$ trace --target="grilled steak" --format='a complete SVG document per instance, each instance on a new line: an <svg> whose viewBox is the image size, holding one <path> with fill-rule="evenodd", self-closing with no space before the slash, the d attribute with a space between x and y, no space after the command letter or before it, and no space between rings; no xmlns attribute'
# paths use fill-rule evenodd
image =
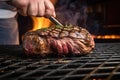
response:
<svg viewBox="0 0 120 80"><path fill-rule="evenodd" d="M65 55L74 54L78 55L90 53L93 49L95 45L94 42L93 38L89 32L85 29L78 26L70 26L72 25L62 27L57 25L55 26L44 29L40 29L35 31L31 31L26 33L25 34L23 37L23 47L24 49L26 54L37 54L43 56L49 55L50 54Z"/></svg>

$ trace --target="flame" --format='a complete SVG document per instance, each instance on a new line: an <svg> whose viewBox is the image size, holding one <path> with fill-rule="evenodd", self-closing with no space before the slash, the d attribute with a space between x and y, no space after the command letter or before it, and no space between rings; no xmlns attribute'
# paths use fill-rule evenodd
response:
<svg viewBox="0 0 120 80"><path fill-rule="evenodd" d="M92 36L96 39L120 39L120 35L116 35L112 34L114 35L97 35L99 36L94 35Z"/></svg>
<svg viewBox="0 0 120 80"><path fill-rule="evenodd" d="M45 28L49 27L52 23L48 18L42 17L32 17L33 21L33 27L32 31L43 28ZM58 0L51 0L51 2L55 5L57 1Z"/></svg>
<svg viewBox="0 0 120 80"><path fill-rule="evenodd" d="M56 4L57 0L51 0L51 1L53 4L54 6Z"/></svg>
<svg viewBox="0 0 120 80"><path fill-rule="evenodd" d="M49 19L42 17L32 17L33 21L33 29L31 30L38 30L36 29L46 28L50 26L51 25L51 21Z"/></svg>

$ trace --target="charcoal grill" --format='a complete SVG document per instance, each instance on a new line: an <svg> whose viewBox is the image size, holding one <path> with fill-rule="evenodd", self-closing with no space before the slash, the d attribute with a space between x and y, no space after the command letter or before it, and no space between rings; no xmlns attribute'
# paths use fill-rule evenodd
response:
<svg viewBox="0 0 120 80"><path fill-rule="evenodd" d="M22 50L21 46L13 45L12 47L11 45L7 46L0 46L0 80L2 79L5 80L120 80L120 43L96 43L96 47L92 54L87 55L83 56L74 56L58 58L58 57L39 58L33 58L26 56Z"/></svg>

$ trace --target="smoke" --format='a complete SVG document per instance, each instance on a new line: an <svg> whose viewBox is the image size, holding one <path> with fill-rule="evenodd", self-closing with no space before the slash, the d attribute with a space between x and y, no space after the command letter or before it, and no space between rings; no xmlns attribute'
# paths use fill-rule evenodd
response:
<svg viewBox="0 0 120 80"><path fill-rule="evenodd" d="M86 21L87 17L86 10L86 4L85 0L58 0L57 5L56 3L56 7L57 17L60 22L65 25L68 24L66 25L72 24L73 25L77 25L82 27L86 27Z"/></svg>
<svg viewBox="0 0 120 80"><path fill-rule="evenodd" d="M97 15L96 12L90 13L89 14L87 13L88 5L90 5L90 1L88 4L88 1L84 0L58 0L58 1L55 7L56 7L56 10L57 18L62 24L67 25L71 24L73 25L77 25L81 27L86 28L90 33L94 34L98 34L100 26L99 19L96 17L101 17ZM94 4L96 3L92 4L92 7Z"/></svg>

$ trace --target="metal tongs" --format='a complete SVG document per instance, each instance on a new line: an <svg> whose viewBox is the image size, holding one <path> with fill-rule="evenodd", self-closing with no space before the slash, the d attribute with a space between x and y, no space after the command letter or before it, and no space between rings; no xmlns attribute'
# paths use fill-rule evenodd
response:
<svg viewBox="0 0 120 80"><path fill-rule="evenodd" d="M55 24L61 26L63 26L59 21L52 16L51 15L49 19Z"/></svg>

